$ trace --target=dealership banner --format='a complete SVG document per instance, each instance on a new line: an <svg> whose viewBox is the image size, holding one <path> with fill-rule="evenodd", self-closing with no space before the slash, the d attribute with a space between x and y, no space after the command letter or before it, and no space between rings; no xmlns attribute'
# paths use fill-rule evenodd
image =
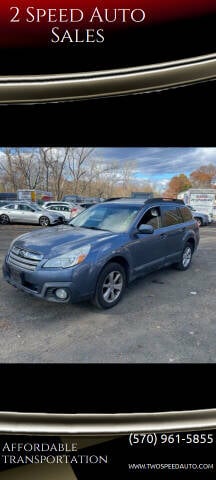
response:
<svg viewBox="0 0 216 480"><path fill-rule="evenodd" d="M167 0L162 3L158 0L133 1L127 0L108 0L102 4L91 0L70 2L70 0L34 1L18 0L14 2L8 1L0 7L0 52L1 56L0 75L0 103L11 103L55 101L97 97L149 91L214 79L216 75L215 36L216 5L214 0L203 1L187 0Z"/></svg>

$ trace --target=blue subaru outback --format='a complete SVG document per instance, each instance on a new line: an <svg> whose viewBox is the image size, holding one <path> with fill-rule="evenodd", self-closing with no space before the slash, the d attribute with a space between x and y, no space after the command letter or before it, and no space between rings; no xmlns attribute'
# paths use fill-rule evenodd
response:
<svg viewBox="0 0 216 480"><path fill-rule="evenodd" d="M84 211L66 225L62 225L21 235L13 241L5 259L3 268L4 278L12 285L39 298L62 303L79 301L89 299L99 308L110 308L117 304L121 298L127 284L136 278L163 267L173 264L180 270L186 270L190 265L193 254L199 244L199 227L190 210L181 200L174 200L159 198L153 198L145 201L138 199L122 198L98 204Z"/></svg>

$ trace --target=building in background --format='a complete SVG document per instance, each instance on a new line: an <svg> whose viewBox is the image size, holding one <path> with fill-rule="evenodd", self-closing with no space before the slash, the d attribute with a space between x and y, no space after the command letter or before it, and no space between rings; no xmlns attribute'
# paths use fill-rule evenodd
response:
<svg viewBox="0 0 216 480"><path fill-rule="evenodd" d="M197 210L201 211L206 214L211 215L211 217L215 218L216 210L216 189L214 188L191 188L186 191L182 192L179 193L177 197L183 200L185 204L189 205Z"/></svg>

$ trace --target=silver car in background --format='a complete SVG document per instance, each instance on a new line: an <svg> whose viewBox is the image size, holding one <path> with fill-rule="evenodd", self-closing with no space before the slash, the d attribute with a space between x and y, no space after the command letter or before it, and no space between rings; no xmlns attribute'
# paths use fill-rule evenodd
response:
<svg viewBox="0 0 216 480"><path fill-rule="evenodd" d="M58 202L54 203L48 203L47 207L44 203L43 208L46 210L50 212L53 212L61 214L65 219L69 221L72 217L73 219L72 212L72 211L75 206L76 205L69 205Z"/></svg>
<svg viewBox="0 0 216 480"><path fill-rule="evenodd" d="M204 226L208 226L208 224L212 222L212 218L209 214L202 212L198 211L193 207L189 205L187 205L188 209L189 207L191 211L193 216L197 222L199 226L200 227Z"/></svg>
<svg viewBox="0 0 216 480"><path fill-rule="evenodd" d="M83 211L86 209L87 209L95 205L96 205L96 201L95 203L93 202L84 202L86 203L82 203L76 204L73 208L71 214L72 212L72 218L74 218L78 215Z"/></svg>
<svg viewBox="0 0 216 480"><path fill-rule="evenodd" d="M72 208L75 204L74 202L67 202L55 200L55 201L53 200L51 201L47 201L43 203L42 207L48 209L52 206L67 206Z"/></svg>
<svg viewBox="0 0 216 480"><path fill-rule="evenodd" d="M73 203L58 201L49 201L51 202L46 202L43 204L43 208L47 210L52 212L53 211L60 212L65 218L68 221L75 217L87 208L91 207L92 206L96 204L94 202L78 203L77 204Z"/></svg>
<svg viewBox="0 0 216 480"><path fill-rule="evenodd" d="M63 215L55 212L50 212L44 209L36 204L28 202L15 201L7 204L7 205L0 208L0 224L18 223L25 224L37 224L43 226L55 225L60 223L64 223L65 219Z"/></svg>

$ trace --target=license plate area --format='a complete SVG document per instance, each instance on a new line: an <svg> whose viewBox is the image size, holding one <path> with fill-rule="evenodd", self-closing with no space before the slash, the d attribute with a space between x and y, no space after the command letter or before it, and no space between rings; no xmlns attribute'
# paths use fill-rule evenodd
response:
<svg viewBox="0 0 216 480"><path fill-rule="evenodd" d="M16 283L20 284L22 283L21 274L20 272L12 268L10 268L10 276L11 280L12 280Z"/></svg>

